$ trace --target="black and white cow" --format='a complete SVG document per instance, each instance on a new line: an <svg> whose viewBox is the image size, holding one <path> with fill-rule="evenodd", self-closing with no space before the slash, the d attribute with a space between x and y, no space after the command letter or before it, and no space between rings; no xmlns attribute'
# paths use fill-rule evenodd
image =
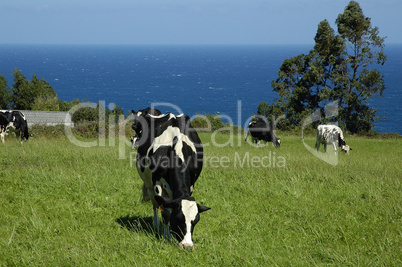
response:
<svg viewBox="0 0 402 267"><path fill-rule="evenodd" d="M324 144L325 153L327 149L327 144L332 144L334 148L336 156L338 149L338 147L341 147L341 150L345 152L348 156L350 150L352 150L345 142L342 130L337 126L335 125L319 125L317 128L317 133L316 146L318 152L320 144Z"/></svg>
<svg viewBox="0 0 402 267"><path fill-rule="evenodd" d="M170 239L169 222L173 234L179 242L181 248L194 249L192 238L194 227L200 219L200 213L210 208L197 204L192 196L194 185L201 172L203 163L203 147L196 131L190 124L190 118L183 114L176 116L171 113L155 116L148 113L144 115L141 111L134 114L133 130L141 128L141 136L137 141L138 146L137 150L136 165L139 174L143 181L143 200L150 199L153 205L154 213L153 227L158 230L159 224L158 209L162 211L164 226L164 237Z"/></svg>
<svg viewBox="0 0 402 267"><path fill-rule="evenodd" d="M138 147L138 143L137 142L140 138L142 134L142 130L141 123L138 123L138 120L134 120L134 122L132 126L132 129L135 131L135 135L131 137L131 144L133 149ZM155 109L147 107L146 109L143 109L136 112L137 111L132 110L132 115L137 116L145 116L148 114L155 116L158 116L162 114L158 109Z"/></svg>
<svg viewBox="0 0 402 267"><path fill-rule="evenodd" d="M265 141L265 145L268 142L272 142L275 147L279 148L280 146L280 139L276 137L273 131L273 126L268 123L267 123L261 118L259 118L258 121L253 121L249 123L249 130L246 136L245 141L247 141L248 135L251 134L252 138L252 143L256 143L258 148L258 146L261 140Z"/></svg>
<svg viewBox="0 0 402 267"><path fill-rule="evenodd" d="M16 132L16 136L20 138L21 142L25 139L27 141L29 137L28 128L27 122L25 117L24 114L19 111L13 111L9 110L11 111L0 112L0 126L1 134L0 132L2 142L4 143L5 142L4 138L6 134L6 133L10 128L14 130Z"/></svg>

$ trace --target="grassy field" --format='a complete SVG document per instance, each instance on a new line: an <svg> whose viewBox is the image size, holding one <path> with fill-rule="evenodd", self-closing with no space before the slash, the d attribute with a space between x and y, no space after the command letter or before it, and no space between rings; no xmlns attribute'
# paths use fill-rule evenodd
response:
<svg viewBox="0 0 402 267"><path fill-rule="evenodd" d="M86 148L77 146L64 138L35 138L22 145L8 137L0 152L0 266L87 266L91 265L102 266L261 266L349 265L372 266L402 266L402 170L402 139L371 139L359 137L346 137L346 141L353 149L349 157L340 153L337 166L328 165L307 151L299 137L281 136L282 146L276 150L272 145L255 148L246 143L241 136L201 134L205 147L205 166L195 188L194 195L198 203L211 207L210 211L203 213L194 233L195 250L191 252L180 250L175 242L166 242L151 229L153 212L150 203L141 203L141 181L133 164L131 148L122 146L126 151L119 151L118 141L110 146L107 139L103 145ZM314 137L308 137L305 142L314 148Z"/></svg>

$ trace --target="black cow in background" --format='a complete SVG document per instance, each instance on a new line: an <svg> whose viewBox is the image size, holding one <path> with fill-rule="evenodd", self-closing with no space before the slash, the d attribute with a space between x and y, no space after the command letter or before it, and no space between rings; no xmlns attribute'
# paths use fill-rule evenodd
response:
<svg viewBox="0 0 402 267"><path fill-rule="evenodd" d="M280 139L276 137L273 131L273 129L272 124L266 123L262 118L258 118L258 120L257 121L253 121L249 123L249 130L246 136L245 141L247 141L248 135L251 134L252 138L252 142L257 144L257 148L261 140L265 141L265 145L268 142L272 142L275 147L279 148L280 146Z"/></svg>
<svg viewBox="0 0 402 267"><path fill-rule="evenodd" d="M2 142L4 143L5 142L4 138L6 134L6 133L10 128L14 130L18 139L19 137L21 141L21 144L24 139L27 140L29 139L28 126L27 121L24 115L24 114L19 111L6 111L4 112L0 112L0 128L1 134L0 132Z"/></svg>

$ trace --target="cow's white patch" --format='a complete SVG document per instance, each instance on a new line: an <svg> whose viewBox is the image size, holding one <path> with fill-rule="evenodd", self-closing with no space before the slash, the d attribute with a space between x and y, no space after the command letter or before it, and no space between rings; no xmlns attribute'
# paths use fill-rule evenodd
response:
<svg viewBox="0 0 402 267"><path fill-rule="evenodd" d="M191 222L195 220L198 213L198 209L196 201L182 200L181 205L182 203L182 213L184 214L186 227L186 232L183 239L180 243L181 244L188 246L193 246L191 231L191 226L192 226Z"/></svg>
<svg viewBox="0 0 402 267"><path fill-rule="evenodd" d="M15 117L13 117L13 120L9 122L10 123L6 126L6 130L10 129L14 129L15 131L16 127L14 124L15 120Z"/></svg>
<svg viewBox="0 0 402 267"><path fill-rule="evenodd" d="M159 119L161 118L165 118L163 117L169 116L169 120L176 117L175 116L173 113L167 113L169 114L154 115L149 114L150 117Z"/></svg>
<svg viewBox="0 0 402 267"><path fill-rule="evenodd" d="M159 180L155 185L154 187L155 195L162 196L163 190L162 192L162 187L159 182Z"/></svg>
<svg viewBox="0 0 402 267"><path fill-rule="evenodd" d="M179 139L178 140L175 147L175 152L184 163L184 156L182 150L183 146L183 142L184 142L191 148L194 153L196 153L196 149L193 142L185 135L181 133L179 128L171 126L168 126L167 128L162 134L155 138L152 144L149 148L147 152L147 156L151 150L154 152L159 148L162 146L173 146L173 141L175 136Z"/></svg>

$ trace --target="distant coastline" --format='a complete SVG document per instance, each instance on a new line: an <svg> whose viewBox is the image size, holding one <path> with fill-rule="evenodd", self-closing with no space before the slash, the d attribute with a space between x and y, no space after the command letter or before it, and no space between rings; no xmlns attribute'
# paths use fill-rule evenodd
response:
<svg viewBox="0 0 402 267"><path fill-rule="evenodd" d="M249 117L257 111L258 103L262 101L272 102L277 96L272 90L271 81L276 78L279 67L283 60L302 53L308 53L313 45L188 45L179 46L153 45L44 45L37 44L25 45L0 44L0 73L6 77L9 87L13 82L12 71L16 67L30 79L33 73L49 82L57 92L59 99L66 101L87 99L93 102L103 100L106 104L115 103L126 112L132 109L147 107L156 102L166 102L177 106L187 114L218 114L233 124L243 127ZM385 77L386 89L383 97L377 97L369 103L379 110L378 115L388 118L375 122L375 130L381 133L385 132L402 134L402 94L400 87L400 77L402 77L402 44L386 44L385 51L388 59L380 71Z"/></svg>

